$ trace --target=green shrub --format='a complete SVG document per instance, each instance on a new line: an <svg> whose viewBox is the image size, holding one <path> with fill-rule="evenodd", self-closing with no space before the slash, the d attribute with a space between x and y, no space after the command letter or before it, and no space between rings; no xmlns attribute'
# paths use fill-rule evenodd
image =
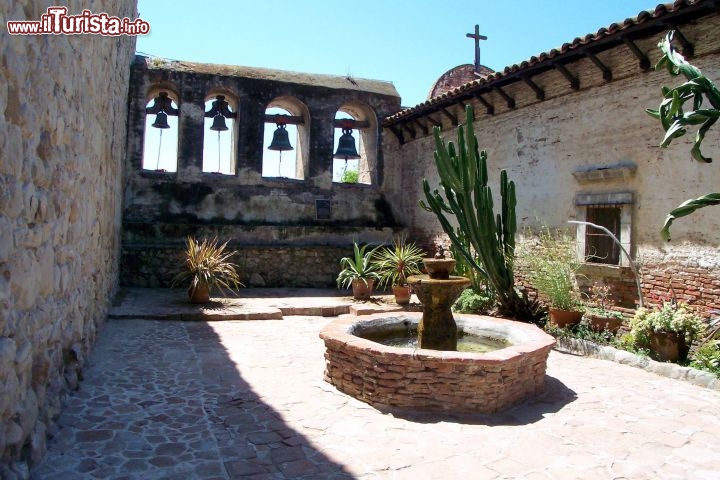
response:
<svg viewBox="0 0 720 480"><path fill-rule="evenodd" d="M711 372L720 377L720 340L714 340L705 343L696 350L692 356L690 364L691 367Z"/></svg>
<svg viewBox="0 0 720 480"><path fill-rule="evenodd" d="M358 183L359 181L359 174L358 170L352 169L348 169L343 172L341 179L341 182L346 183Z"/></svg>
<svg viewBox="0 0 720 480"><path fill-rule="evenodd" d="M640 346L648 346L650 339L650 335L654 332L676 333L683 336L687 345L704 332L705 326L700 317L696 314L685 304L680 303L676 305L666 303L659 309L638 308L630 324L631 332L634 336L636 343Z"/></svg>
<svg viewBox="0 0 720 480"><path fill-rule="evenodd" d="M453 311L460 313L475 314L481 314L486 313L494 307L495 301L494 296L486 293L477 293L471 288L464 290L456 301L453 306Z"/></svg>

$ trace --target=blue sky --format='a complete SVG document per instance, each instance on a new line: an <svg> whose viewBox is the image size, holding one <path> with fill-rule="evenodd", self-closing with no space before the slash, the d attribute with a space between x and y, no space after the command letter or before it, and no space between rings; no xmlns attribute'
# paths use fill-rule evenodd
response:
<svg viewBox="0 0 720 480"><path fill-rule="evenodd" d="M179 60L240 65L376 79L392 81L401 96L403 106L412 106L425 100L429 90L438 77L451 68L474 60L474 42L464 35L473 31L475 24L479 24L481 34L488 36L488 40L481 42L481 63L493 69L499 70L611 24L637 15L641 10L654 9L658 2L650 0L376 0L347 1L319 0L210 0L201 2L186 0L139 0L138 9L141 17L152 25L150 34L138 37L137 50L150 55Z"/></svg>

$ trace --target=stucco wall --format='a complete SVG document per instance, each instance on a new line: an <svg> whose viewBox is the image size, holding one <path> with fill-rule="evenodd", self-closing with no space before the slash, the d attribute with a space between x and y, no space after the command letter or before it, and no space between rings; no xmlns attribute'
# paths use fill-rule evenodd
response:
<svg viewBox="0 0 720 480"><path fill-rule="evenodd" d="M53 418L58 414L68 389L77 388L78 373L105 317L110 298L117 286L121 201L121 175L125 144L125 125L129 68L135 44L135 37L102 37L98 35L56 35L12 36L7 33L5 20L37 20L54 1L15 2L1 1L0 6L0 116L0 456L0 478L22 478L27 471L27 461L35 461L44 453L46 433L53 432ZM93 12L135 18L135 2L93 1ZM78 1L64 2L70 14L79 14L88 5Z"/></svg>
<svg viewBox="0 0 720 480"><path fill-rule="evenodd" d="M658 299L668 290L662 285L671 282L682 298L701 305L719 307L718 246L720 242L720 210L710 208L678 221L672 226L673 242L663 243L658 233L667 212L686 199L717 190L720 183L720 170L715 164L707 165L692 160L689 153L693 133L664 150L658 147L664 133L658 122L645 113L645 108L657 108L661 99L661 85L678 85L683 81L663 71L643 71L630 50L622 46L598 55L613 71L613 81L605 82L600 71L587 59L572 63L567 66L580 80L580 90L571 90L566 79L553 70L532 79L545 90L546 101L538 101L530 88L520 83L504 88L516 101L517 109L509 109L504 100L494 94L484 95L495 107L495 115L486 114L484 105L475 104L475 130L480 146L489 152L490 186L499 197L499 171L507 168L510 179L516 181L518 201L517 212L519 224L527 226L542 222L553 227L569 227L566 221L578 219L581 208L574 205L577 194L632 192L635 201L631 208L633 254L640 260L647 275L647 293ZM434 216L417 208L417 201L423 197L421 179L426 176L433 187L439 184L433 160L434 142L430 136L418 135L418 139L401 144L389 134L386 151L386 173L398 195L389 195L390 204L399 205L418 236L431 240L442 231ZM684 25L682 31L694 45L696 57L691 60L710 78L720 82L720 18L716 15L702 19L697 25ZM636 165L635 174L622 179L579 182L572 174L579 170L607 167L626 163ZM720 132L717 128L706 137L703 152L717 159L720 155ZM658 36L636 42L653 64L659 59ZM456 140L456 130L446 117L435 113L434 118L443 121L443 137L447 140ZM619 278L616 266L593 272L598 277ZM687 267L692 268L696 286L688 289Z"/></svg>

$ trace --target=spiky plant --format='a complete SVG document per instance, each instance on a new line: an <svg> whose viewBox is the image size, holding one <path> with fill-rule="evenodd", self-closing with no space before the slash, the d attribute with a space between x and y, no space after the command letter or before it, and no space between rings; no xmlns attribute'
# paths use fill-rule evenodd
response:
<svg viewBox="0 0 720 480"><path fill-rule="evenodd" d="M380 278L380 285L389 287L406 285L408 276L421 274L420 267L425 254L421 249L411 242L409 244L403 236L398 236L393 239L393 243L392 247L384 247L377 251L373 260L377 265L378 271Z"/></svg>
<svg viewBox="0 0 720 480"><path fill-rule="evenodd" d="M222 291L223 289L236 290L242 286L235 265L228 260L238 252L234 251L227 251L227 241L220 246L217 237L211 240L205 239L200 242L188 235L186 242L185 260L181 269L173 279L172 286L189 282L189 289L194 290L203 286L210 288L217 287Z"/></svg>
<svg viewBox="0 0 720 480"><path fill-rule="evenodd" d="M338 287L343 286L347 288L351 287L353 280L361 280L368 286L368 280L379 280L379 274L377 270L377 265L373 260L373 256L378 247L366 251L369 245L360 246L356 241L353 245L354 252L352 257L343 257L340 261L341 271L336 280Z"/></svg>
<svg viewBox="0 0 720 480"><path fill-rule="evenodd" d="M419 202L422 208L435 214L453 246L479 275L489 281L496 295L500 313L520 319L531 320L537 316L537 305L521 295L515 287L513 266L514 258L516 223L515 209L516 203L514 182L509 181L505 169L500 174L501 199L500 212L495 215L491 188L488 184L487 155L484 150L480 151L473 127L473 106L467 105L466 110L466 124L458 126L457 147L451 142L446 145L437 126L433 130L436 146L435 159L442 190L431 190L427 179L422 179L426 202ZM462 239L458 231L464 235L466 240ZM458 230L452 224L458 224Z"/></svg>
<svg viewBox="0 0 720 480"><path fill-rule="evenodd" d="M707 132L720 118L720 89L697 68L687 62L681 54L674 50L672 45L673 31L669 31L658 45L663 55L656 65L656 71L665 67L672 76L684 75L687 80L684 84L672 89L662 87L663 100L657 110L647 109L647 113L660 121L666 133L660 146L665 148L676 138L683 136L689 127L700 125L696 134L691 153L694 159L701 162L710 163L712 159L704 156L701 151L701 144ZM720 204L720 193L710 193L703 196L688 200L669 212L660 233L663 240L670 241L670 227L675 219L688 215L701 208ZM711 105L706 108L701 108L705 99ZM684 109L686 102L692 106L687 113Z"/></svg>

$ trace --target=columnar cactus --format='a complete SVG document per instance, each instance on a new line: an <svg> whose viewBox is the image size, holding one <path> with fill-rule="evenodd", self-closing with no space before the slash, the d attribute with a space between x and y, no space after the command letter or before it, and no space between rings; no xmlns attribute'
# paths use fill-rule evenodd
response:
<svg viewBox="0 0 720 480"><path fill-rule="evenodd" d="M492 192L488 185L487 152L479 151L477 139L473 132L473 111L471 106L466 106L466 124L458 127L458 153L452 141L446 145L441 137L439 128L435 127L433 131L436 144L435 159L444 197L438 190L431 191L427 178L423 180L423 187L427 203L421 201L419 206L435 214L454 247L480 275L488 280L496 292L499 306L502 313L520 318L532 316L531 308L526 298L520 296L515 288L513 266L514 259L516 224L515 208L516 202L514 182L509 181L505 169L501 173L501 204L500 213L494 214ZM458 231L464 234L482 262L477 262L466 243L461 241ZM457 232L451 221L451 215L456 220L458 227Z"/></svg>

